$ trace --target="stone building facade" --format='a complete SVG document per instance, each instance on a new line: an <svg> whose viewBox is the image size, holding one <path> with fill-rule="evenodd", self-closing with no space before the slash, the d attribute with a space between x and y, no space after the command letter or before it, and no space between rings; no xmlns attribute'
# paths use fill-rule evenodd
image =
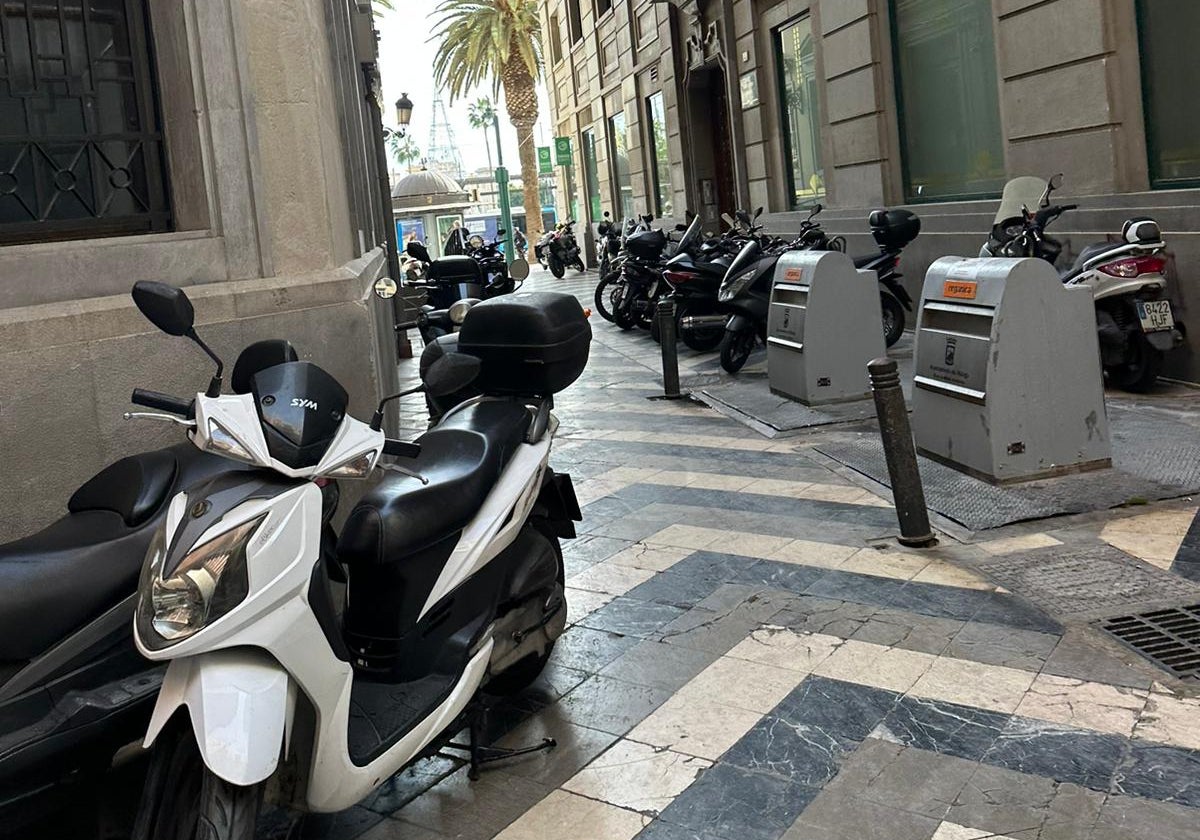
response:
<svg viewBox="0 0 1200 840"><path fill-rule="evenodd" d="M1184 323L1200 318L1200 122L1191 105L1200 82L1200 61L1188 41L1200 28L1200 3L1178 0L546 0L543 16L548 83L557 136L571 138L574 166L560 169L560 210L594 223L603 209L618 217L634 211L678 218L685 208L702 213L715 227L721 211L764 206L769 230L792 231L814 203L823 203L825 229L846 235L853 253L872 249L864 217L875 206L905 206L922 216L922 234L906 251L902 266L911 292L918 289L928 263L944 254L975 255L988 232L1004 180L1017 175L1065 173L1062 201L1081 205L1054 225L1070 260L1084 245L1116 234L1127 217L1148 214L1159 220L1170 248L1175 308ZM1193 330L1186 347L1170 356L1168 375L1200 381L1200 332Z"/></svg>
<svg viewBox="0 0 1200 840"><path fill-rule="evenodd" d="M260 338L283 337L338 378L350 394L352 412L365 417L396 374L390 311L368 292L387 267L385 207L378 164L378 110L369 100L375 46L367 0L184 0L169 3L129 0L95 4L60 1L4 8L5 26L35 33L26 44L10 38L0 77L0 475L0 540L26 534L65 512L66 498L82 481L123 454L182 440L178 428L122 421L135 385L182 395L202 389L212 371L209 362L188 342L159 334L134 308L128 290L137 279L158 280L186 287L195 305L199 333L225 358L228 372L241 347Z"/></svg>

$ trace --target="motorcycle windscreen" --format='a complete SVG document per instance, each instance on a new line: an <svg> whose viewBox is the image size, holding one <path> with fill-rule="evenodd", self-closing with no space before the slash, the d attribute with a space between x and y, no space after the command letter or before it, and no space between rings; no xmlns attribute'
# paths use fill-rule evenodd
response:
<svg viewBox="0 0 1200 840"><path fill-rule="evenodd" d="M1038 207L1048 185L1045 179L1034 176L1022 176L1009 180L1004 187L999 208L993 221L993 225L999 225L1010 219L1022 217L1022 206L1034 212Z"/></svg>
<svg viewBox="0 0 1200 840"><path fill-rule="evenodd" d="M761 253L761 245L755 240L751 240L745 244L728 268L723 279L723 284L738 276L752 265L759 257Z"/></svg>
<svg viewBox="0 0 1200 840"><path fill-rule="evenodd" d="M699 242L701 235L701 217L696 215L685 232L678 245L676 253L683 252L689 250Z"/></svg>

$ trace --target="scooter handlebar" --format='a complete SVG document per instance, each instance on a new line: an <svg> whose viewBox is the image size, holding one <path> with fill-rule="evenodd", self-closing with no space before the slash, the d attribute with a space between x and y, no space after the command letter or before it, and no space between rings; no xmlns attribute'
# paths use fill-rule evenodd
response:
<svg viewBox="0 0 1200 840"><path fill-rule="evenodd" d="M193 416L193 400L187 400L162 393L138 388L134 388L130 399L133 404L158 410L188 418Z"/></svg>
<svg viewBox="0 0 1200 840"><path fill-rule="evenodd" d="M403 441L389 438L384 441L383 454L399 457L416 457L421 453L421 448L420 444Z"/></svg>

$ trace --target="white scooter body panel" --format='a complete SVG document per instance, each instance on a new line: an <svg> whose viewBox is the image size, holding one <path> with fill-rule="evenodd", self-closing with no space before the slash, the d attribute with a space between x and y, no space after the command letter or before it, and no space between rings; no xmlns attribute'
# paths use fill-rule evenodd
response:
<svg viewBox="0 0 1200 840"><path fill-rule="evenodd" d="M301 695L316 708L316 730L304 799L292 805L325 813L350 808L411 760L465 708L485 677L494 641L488 637L474 654L447 699L396 743L364 767L349 758L348 731L353 673L351 665L337 658L307 600L312 571L320 556L322 493L316 485L309 481L272 498L248 501L229 511L197 544L267 511L268 516L246 549L250 586L245 600L195 634L157 651L147 648L134 627L138 650L154 661L170 660L171 691L159 695L150 741L178 706L188 706L199 742L241 757L207 764L215 774L239 785L261 774L267 766L266 754L281 755L281 733L290 733L295 701ZM537 497L557 422L552 419L547 433L538 443L524 443L515 452L475 518L466 526L425 608L463 583L513 541ZM205 690L228 679L253 689L253 712L238 720L229 716L227 696ZM183 493L173 499L165 526L171 534L189 507ZM236 736L209 730L237 723L255 727L262 732ZM263 661L276 663L277 678L260 673ZM268 724L260 719L272 709L279 718ZM288 701L279 703L281 688Z"/></svg>
<svg viewBox="0 0 1200 840"><path fill-rule="evenodd" d="M295 694L290 692L288 675L267 654L252 648L215 651L172 661L164 678L144 742L144 747L150 747L179 706L186 706L202 759L214 774L233 784L247 786L265 780L274 772L283 748L285 731L289 730L295 701Z"/></svg>

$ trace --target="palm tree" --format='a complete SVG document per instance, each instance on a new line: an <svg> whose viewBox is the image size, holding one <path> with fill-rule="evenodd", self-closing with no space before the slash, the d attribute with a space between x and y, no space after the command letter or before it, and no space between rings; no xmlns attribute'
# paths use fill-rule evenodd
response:
<svg viewBox="0 0 1200 840"><path fill-rule="evenodd" d="M471 127L482 130L485 137L485 148L487 149L488 165L489 170L493 168L490 150L490 140L489 133L497 117L494 106L487 97L480 97L468 107L468 120Z"/></svg>
<svg viewBox="0 0 1200 840"><path fill-rule="evenodd" d="M374 16L381 17L384 10L390 11L394 11L395 8L393 0L372 0L372 11Z"/></svg>
<svg viewBox="0 0 1200 840"><path fill-rule="evenodd" d="M402 168L421 157L420 149L412 138L397 131L385 128L385 138L389 149L395 161Z"/></svg>
<svg viewBox="0 0 1200 840"><path fill-rule="evenodd" d="M508 118L517 131L527 239L534 242L541 230L541 210L538 191L539 181L533 128L539 115L536 87L542 68L540 17L536 0L441 0L435 12L440 16L431 39L441 40L434 61L434 75L448 90L452 101L488 82L495 98L503 87Z"/></svg>

